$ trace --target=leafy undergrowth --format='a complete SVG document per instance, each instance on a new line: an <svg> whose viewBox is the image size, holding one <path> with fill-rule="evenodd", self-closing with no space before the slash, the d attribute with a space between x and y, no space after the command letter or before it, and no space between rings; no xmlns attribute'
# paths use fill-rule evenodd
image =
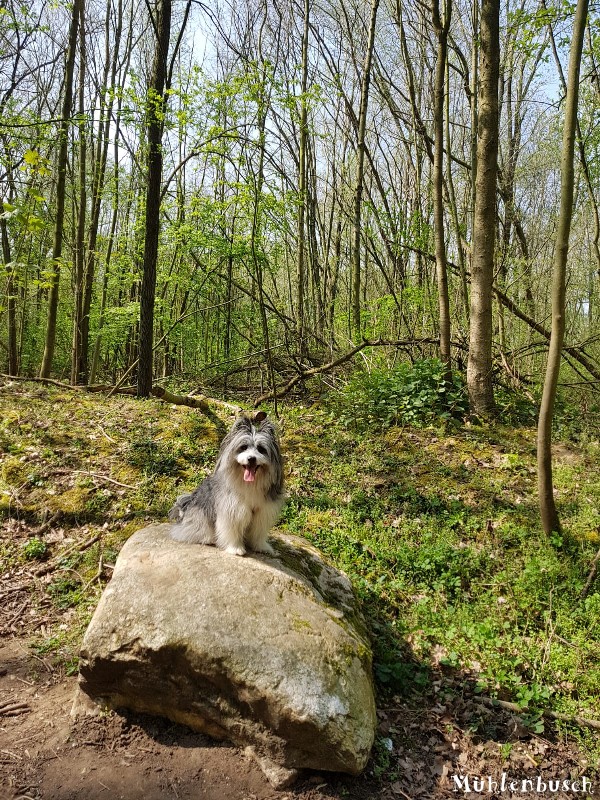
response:
<svg viewBox="0 0 600 800"><path fill-rule="evenodd" d="M541 533L536 498L534 430L468 426L450 431L393 427L354 433L324 409L285 408L281 430L289 498L279 529L307 537L350 576L362 601L373 635L376 677L382 705L416 704L433 696L442 709L471 698L470 732L479 742L497 738L498 717L477 700L481 695L519 704L522 729L556 737L557 728L541 715L544 710L600 719L600 580L590 584L582 597L600 541L600 467L598 442L557 445L555 477L565 534L548 539ZM0 388L0 511L4 520L0 543L0 572L3 576L1 632L28 636L39 662L74 672L79 641L124 540L149 520L163 520L176 495L194 486L213 468L221 432L232 422L222 413L222 431L198 411L162 403L65 392L37 385L8 383ZM561 726L558 736L577 738L592 762L598 762L597 734L581 726ZM389 723L374 751L381 770L385 770Z"/></svg>

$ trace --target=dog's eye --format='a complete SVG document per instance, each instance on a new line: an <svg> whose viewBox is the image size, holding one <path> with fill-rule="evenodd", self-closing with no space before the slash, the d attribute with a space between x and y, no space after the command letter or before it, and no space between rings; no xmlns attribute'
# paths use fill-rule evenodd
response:
<svg viewBox="0 0 600 800"><path fill-rule="evenodd" d="M243 445L237 448L237 452L238 454L242 454L247 449L247 445Z"/></svg>
<svg viewBox="0 0 600 800"><path fill-rule="evenodd" d="M262 445L258 445L257 448L258 452L262 455L267 455L267 449Z"/></svg>

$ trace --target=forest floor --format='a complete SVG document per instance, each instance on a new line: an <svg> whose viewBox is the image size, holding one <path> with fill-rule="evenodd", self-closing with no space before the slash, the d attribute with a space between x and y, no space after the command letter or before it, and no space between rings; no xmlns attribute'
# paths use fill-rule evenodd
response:
<svg viewBox="0 0 600 800"><path fill-rule="evenodd" d="M60 800L203 798L210 800L294 800L544 796L568 797L591 784L593 794L600 792L598 731L581 724L555 723L544 711L600 719L600 589L592 568L599 542L600 472L597 440L567 432L556 451L558 496L566 532L562 538L545 542L536 521L534 431L524 428L343 430L325 410L285 408L282 434L289 498L280 529L307 536L352 578L373 634L380 728L366 773L357 778L326 773L308 774L293 789L273 791L258 768L238 750L161 719L124 712L73 721L70 711L76 687L78 647L123 541L150 520L163 520L176 494L198 482L212 467L222 430L198 411L149 401L97 396L7 381L0 388L0 635L0 798Z"/></svg>

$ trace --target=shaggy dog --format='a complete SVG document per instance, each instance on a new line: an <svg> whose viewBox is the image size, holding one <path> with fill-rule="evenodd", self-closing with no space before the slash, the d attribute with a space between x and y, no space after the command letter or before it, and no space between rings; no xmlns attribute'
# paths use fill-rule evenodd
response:
<svg viewBox="0 0 600 800"><path fill-rule="evenodd" d="M243 416L238 419L222 442L214 472L204 480L194 492L178 497L174 506L169 513L169 519L175 523L171 532L172 538L180 542L210 544L236 555L244 555L247 549L272 555L275 551L267 541L269 532L276 520L284 502L282 461L276 431L265 412L259 412L252 417Z"/></svg>

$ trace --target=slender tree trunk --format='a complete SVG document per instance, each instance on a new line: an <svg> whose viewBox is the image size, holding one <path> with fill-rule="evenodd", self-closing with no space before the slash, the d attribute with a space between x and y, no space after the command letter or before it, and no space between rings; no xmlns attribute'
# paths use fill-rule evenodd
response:
<svg viewBox="0 0 600 800"><path fill-rule="evenodd" d="M354 338L358 341L361 335L361 244L362 222L362 201L364 181L364 167L366 144L366 127L372 59L373 58L375 31L379 0L372 0L367 46L362 77L357 136L357 173L354 197L352 266L352 326Z"/></svg>
<svg viewBox="0 0 600 800"><path fill-rule="evenodd" d="M299 192L297 223L298 244L297 249L297 285L296 322L299 340L300 355L304 355L306 350L305 333L305 318L304 299L307 285L306 272L306 262L307 242L305 221L307 204L307 146L308 132L307 113L308 55L309 21L310 7L309 0L304 0L304 20L302 46L301 84L300 113L299 168Z"/></svg>
<svg viewBox="0 0 600 800"><path fill-rule="evenodd" d="M434 98L434 140L433 187L435 253L438 293L440 336L440 357L446 368L447 373L446 378L447 382L451 382L451 334L446 245L444 231L444 202L443 191L444 185L443 176L444 166L443 162L444 148L444 110L447 51L447 41L452 10L452 0L446 0L443 21L440 15L439 0L433 0L433 23L437 38Z"/></svg>
<svg viewBox="0 0 600 800"><path fill-rule="evenodd" d="M15 271L12 262L10 243L8 235L7 225L5 219L0 219L0 230L2 246L2 255L6 272L6 289L7 329L8 351L8 374L15 376L19 374L17 335L16 298Z"/></svg>
<svg viewBox="0 0 600 800"><path fill-rule="evenodd" d="M160 227L160 207L162 172L162 140L166 100L164 92L167 75L167 58L169 45L172 7L171 0L159 0L157 8L155 52L147 99L147 181L145 215L145 235L140 305L139 346L139 357L137 383L137 396L148 397L152 388L153 370L153 344L154 312L159 233Z"/></svg>
<svg viewBox="0 0 600 800"><path fill-rule="evenodd" d="M471 205L470 209L471 237L471 267L472 265L475 219L476 191L477 157L478 108L479 60L480 14L480 0L472 0L473 36L471 55L471 77L469 97L470 105L470 121L471 125L470 144L471 188Z"/></svg>
<svg viewBox="0 0 600 800"><path fill-rule="evenodd" d="M84 6L85 0L81 0L79 37L80 47L78 92L79 170L79 198L77 222L75 252L75 294L71 367L71 383L75 385L86 380L86 376L81 375L81 362L83 342L82 337L82 322L84 291L85 267L85 233L87 210L87 139L84 102L86 63L85 31L84 22Z"/></svg>
<svg viewBox="0 0 600 800"><path fill-rule="evenodd" d="M478 123L476 189L472 254L469 350L467 370L467 384L471 409L475 413L485 417L493 414L495 408L492 377L492 292L496 223L496 197L499 120L498 86L500 54L499 39L499 0L482 0L480 40Z"/></svg>
<svg viewBox="0 0 600 800"><path fill-rule="evenodd" d="M452 166L452 160L449 156L446 161L446 179L450 209L457 245L457 251L460 280L460 291L464 318L468 329L469 310L467 268L465 254L465 244L464 233L461 228L454 184ZM445 94L445 117L444 121L446 148L449 155L452 150L452 145L450 131L450 95L449 87ZM450 87L450 72L448 60L446 57L446 85Z"/></svg>
<svg viewBox="0 0 600 800"><path fill-rule="evenodd" d="M116 11L116 29L113 34L110 30L111 9L109 4L107 8L105 27L106 44L105 67L100 105L101 111L98 126L90 207L90 219L87 242L81 310L79 360L77 372L81 383L87 383L89 368L90 313L95 272L97 241L99 227L102 197L105 181L107 158L110 139L110 126L113 121L113 100L123 24L122 0L118 0ZM110 265L107 261L107 272Z"/></svg>
<svg viewBox="0 0 600 800"><path fill-rule="evenodd" d="M58 136L57 181L56 192L56 218L52 251L52 273L50 281L48 314L44 352L40 372L40 378L48 378L51 371L55 348L58 305L60 270L62 254L66 186L66 176L68 156L68 137L73 97L73 80L78 27L83 0L73 0L68 44L66 56L64 87Z"/></svg>
<svg viewBox="0 0 600 800"><path fill-rule="evenodd" d="M567 261L574 195L574 151L577 132L577 116L579 93L579 82L583 42L588 10L588 0L578 0L575 14L570 51L561 158L561 195L559 217L554 250L552 293L552 324L547 366L538 422L537 446L538 484L541 518L544 531L548 534L560 530L560 522L554 499L551 450L551 430L565 329L565 306Z"/></svg>

